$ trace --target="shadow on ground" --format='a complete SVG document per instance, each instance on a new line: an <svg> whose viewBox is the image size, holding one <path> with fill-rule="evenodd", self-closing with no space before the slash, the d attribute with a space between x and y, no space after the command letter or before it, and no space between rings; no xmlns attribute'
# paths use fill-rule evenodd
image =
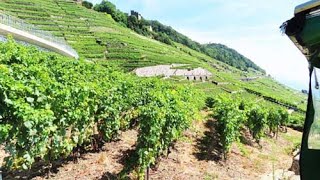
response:
<svg viewBox="0 0 320 180"><path fill-rule="evenodd" d="M208 130L204 132L204 136L196 140L197 144L196 143L197 152L194 153L195 157L199 160L206 161L220 161L222 158L223 153L221 144L220 143L220 136L218 132L216 131L217 127L217 124L215 120L211 119L210 119L206 122L205 126L209 129Z"/></svg>
<svg viewBox="0 0 320 180"><path fill-rule="evenodd" d="M126 179L131 179L128 175L134 168L133 163L137 161L137 156L134 146L135 148L135 144L132 148L121 152L119 156L116 158L118 159L117 162L123 165L123 168L118 174L109 172L105 172L100 179L101 180L107 180Z"/></svg>
<svg viewBox="0 0 320 180"><path fill-rule="evenodd" d="M61 160L54 161L50 164L43 162L38 162L33 165L31 169L27 170L14 170L8 171L4 170L3 174L3 178L6 179L31 179L37 177L50 178L50 175L53 175L59 172L59 168L63 166L65 164L67 164L75 160L73 159L75 158L69 157L68 158ZM79 158L84 158L82 157L81 157Z"/></svg>
<svg viewBox="0 0 320 180"><path fill-rule="evenodd" d="M74 152L72 154L65 158L52 161L51 164L47 162L41 161L36 162L30 169L26 170L3 170L3 178L6 179L30 179L38 177L47 178L51 178L49 177L53 176L59 172L59 168L63 166L72 162L77 163L79 159L85 160L88 159L84 156L89 153L98 153L102 151L102 149L101 148L94 150L91 149L87 150L83 147L77 147L79 148L75 148Z"/></svg>
<svg viewBox="0 0 320 180"><path fill-rule="evenodd" d="M109 172L108 172L104 173L104 174L101 178L100 180L115 180L119 179L116 174L113 174Z"/></svg>

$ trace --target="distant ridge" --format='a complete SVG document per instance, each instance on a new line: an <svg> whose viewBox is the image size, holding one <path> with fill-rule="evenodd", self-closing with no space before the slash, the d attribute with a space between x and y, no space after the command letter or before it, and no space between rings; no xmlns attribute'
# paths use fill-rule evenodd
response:
<svg viewBox="0 0 320 180"><path fill-rule="evenodd" d="M228 64L242 70L246 70L249 68L251 68L259 71L264 73L265 75L265 70L264 70L257 65L249 59L244 56L233 49L226 46L227 45L212 43L211 43L203 45L206 47L206 54L218 60Z"/></svg>

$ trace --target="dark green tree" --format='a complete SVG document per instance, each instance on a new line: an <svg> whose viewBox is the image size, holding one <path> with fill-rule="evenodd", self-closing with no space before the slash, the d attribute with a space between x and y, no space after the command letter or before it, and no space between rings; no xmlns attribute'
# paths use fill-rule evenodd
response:
<svg viewBox="0 0 320 180"><path fill-rule="evenodd" d="M96 4L94 7L94 11L95 10L99 12L105 12L113 16L114 15L115 15L117 10L115 5L112 3L106 0L103 0L100 4Z"/></svg>
<svg viewBox="0 0 320 180"><path fill-rule="evenodd" d="M129 16L128 19L128 27L132 29L134 29L139 26L139 22L136 16Z"/></svg>
<svg viewBox="0 0 320 180"><path fill-rule="evenodd" d="M101 3L94 6L94 10L100 12L104 12L110 14L115 21L120 23L124 25L125 26L127 26L128 22L128 18L127 14L124 13L117 9L115 5L109 1L105 0L103 0Z"/></svg>
<svg viewBox="0 0 320 180"><path fill-rule="evenodd" d="M89 9L92 9L93 5L92 3L87 1L83 1L82 3L82 7L83 6Z"/></svg>
<svg viewBox="0 0 320 180"><path fill-rule="evenodd" d="M169 36L164 33L161 32L155 35L155 39L159 41L169 45L173 45L173 42L170 40Z"/></svg>

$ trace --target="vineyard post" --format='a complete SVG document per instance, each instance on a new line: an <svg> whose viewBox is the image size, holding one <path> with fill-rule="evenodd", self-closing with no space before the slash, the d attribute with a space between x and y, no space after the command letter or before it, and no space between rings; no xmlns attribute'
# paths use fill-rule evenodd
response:
<svg viewBox="0 0 320 180"><path fill-rule="evenodd" d="M278 140L279 127L280 125L277 126L276 135L276 140Z"/></svg>
<svg viewBox="0 0 320 180"><path fill-rule="evenodd" d="M147 171L145 176L145 180L149 180L149 166L148 166L146 171ZM0 178L0 180L1 180L1 179Z"/></svg>

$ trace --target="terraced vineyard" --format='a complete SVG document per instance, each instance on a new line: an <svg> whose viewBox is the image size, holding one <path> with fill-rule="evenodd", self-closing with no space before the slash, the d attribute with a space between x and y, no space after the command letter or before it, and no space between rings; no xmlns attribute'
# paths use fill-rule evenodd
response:
<svg viewBox="0 0 320 180"><path fill-rule="evenodd" d="M216 62L209 57L187 48L179 44L176 44L177 47L169 46L159 42L137 34L123 27L114 21L110 15L96 12L85 8L71 1L59 0L50 0L46 1L36 0L29 2L19 0L9 1L0 1L0 9L6 13L24 20L29 23L37 25L40 29L49 31L58 37L62 37L77 50L81 57L93 60L98 60L105 59L124 66L130 70L138 67L159 64L181 63L188 64L202 64L202 61Z"/></svg>
<svg viewBox="0 0 320 180"><path fill-rule="evenodd" d="M47 1L35 0L28 2L21 0L4 0L0 2L0 8L3 12L22 19L29 23L36 25L41 29L48 31L57 36L65 38L70 45L77 50L81 57L92 60L107 60L108 62L115 63L122 65L128 70L134 69L135 67L139 67L160 64L169 64L173 63L190 64L190 66L197 67L201 66L207 68L217 75L213 78L228 82L236 82L245 75L257 75L254 73L245 73L239 70L210 58L210 57L188 48L178 43L173 46L169 46L155 40L139 35L115 22L109 14L95 12L84 7L69 0L49 0ZM281 91L285 88L278 84L272 86ZM271 80L266 80L266 83L275 82ZM292 91L288 91L289 95ZM265 79L264 77L261 82Z"/></svg>

